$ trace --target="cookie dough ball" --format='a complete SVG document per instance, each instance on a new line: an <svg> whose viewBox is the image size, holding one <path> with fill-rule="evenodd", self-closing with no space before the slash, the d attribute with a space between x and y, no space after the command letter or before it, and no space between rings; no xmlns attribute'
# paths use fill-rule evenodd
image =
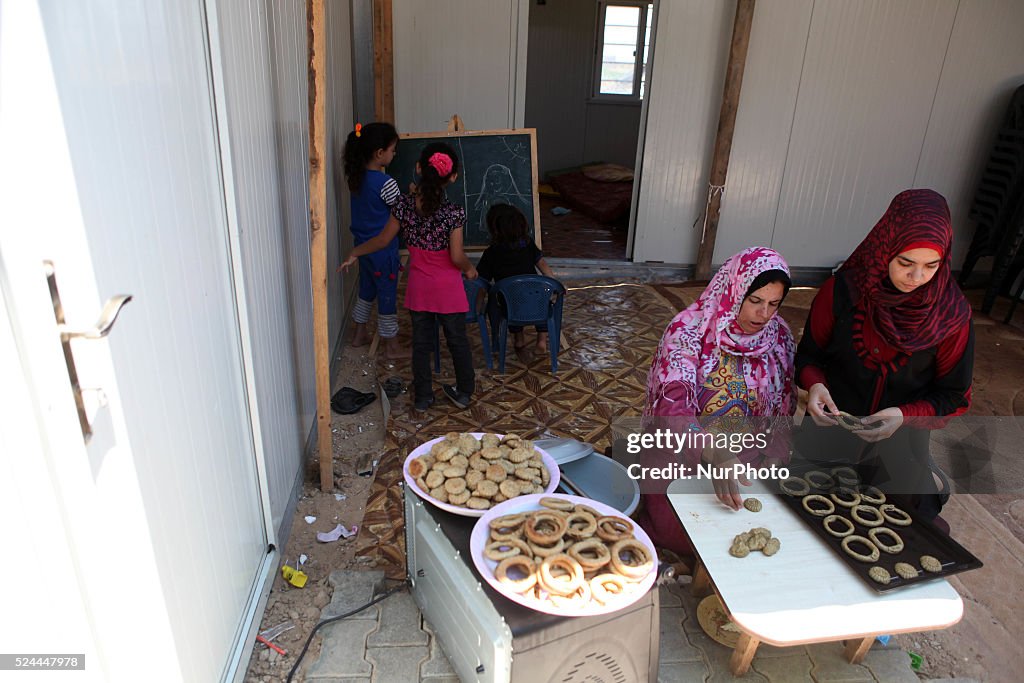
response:
<svg viewBox="0 0 1024 683"><path fill-rule="evenodd" d="M899 576L905 579L912 579L918 577L918 571L914 566L904 562L900 562L895 565L894 569Z"/></svg>
<svg viewBox="0 0 1024 683"><path fill-rule="evenodd" d="M744 500L743 507L752 512L760 512L762 509L762 503L758 498L749 497Z"/></svg>
<svg viewBox="0 0 1024 683"><path fill-rule="evenodd" d="M942 569L942 563L935 557L929 555L925 555L920 558L920 561L922 568L929 572L934 573L940 572Z"/></svg>
<svg viewBox="0 0 1024 683"><path fill-rule="evenodd" d="M875 581L883 585L889 584L891 580L891 576L887 570L879 566L873 566L868 572L869 577Z"/></svg>
<svg viewBox="0 0 1024 683"><path fill-rule="evenodd" d="M767 556L771 556L775 554L779 551L781 547L781 541L777 538L769 538L763 547L762 552Z"/></svg>
<svg viewBox="0 0 1024 683"><path fill-rule="evenodd" d="M729 550L729 554L735 557L740 558L746 557L750 552L750 551L745 542L734 542Z"/></svg>

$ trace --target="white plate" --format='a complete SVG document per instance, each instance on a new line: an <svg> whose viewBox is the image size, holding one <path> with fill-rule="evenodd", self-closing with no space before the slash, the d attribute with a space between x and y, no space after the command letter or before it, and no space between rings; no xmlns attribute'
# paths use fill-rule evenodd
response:
<svg viewBox="0 0 1024 683"><path fill-rule="evenodd" d="M415 458L428 453L433 444L445 440L443 436L431 440L423 444L410 453L403 464L403 475L407 486L423 499L444 510L459 515L473 517L480 517L490 510L475 510L439 501L432 497L418 486L409 472L409 463ZM560 482L560 472L557 464L551 456L544 450L535 446L536 450L541 454L542 461L549 471L550 480L544 494L531 494L540 496L553 492ZM477 432L471 434L479 440L487 433Z"/></svg>
<svg viewBox="0 0 1024 683"><path fill-rule="evenodd" d="M562 438L552 439L535 440L535 445L546 450L559 465L562 465L588 456L594 452L594 448L589 444L572 439Z"/></svg>
<svg viewBox="0 0 1024 683"><path fill-rule="evenodd" d="M506 501L490 509L475 523L470 540L470 552L475 566L482 577L496 590L512 601L535 610L559 616L591 616L615 612L639 600L653 586L657 573L657 560L648 576L636 583L634 591L621 600L609 605L602 605L593 600L584 608L575 609L558 607L546 599L542 601L514 592L495 579L494 570L498 563L486 558L483 553L490 536L489 522L499 516L544 509L538 502L543 497L554 497L589 506L603 514L623 518L622 513L603 503L589 499L565 494L530 494ZM639 525L633 523L635 537L646 545L653 558L657 558L657 553L649 537Z"/></svg>

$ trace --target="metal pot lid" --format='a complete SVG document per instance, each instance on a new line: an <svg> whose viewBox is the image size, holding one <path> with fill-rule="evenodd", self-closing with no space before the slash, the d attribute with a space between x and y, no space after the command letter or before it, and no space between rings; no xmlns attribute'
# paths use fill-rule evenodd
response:
<svg viewBox="0 0 1024 683"><path fill-rule="evenodd" d="M567 438L534 439L534 445L548 453L559 466L587 457L595 450L590 444Z"/></svg>

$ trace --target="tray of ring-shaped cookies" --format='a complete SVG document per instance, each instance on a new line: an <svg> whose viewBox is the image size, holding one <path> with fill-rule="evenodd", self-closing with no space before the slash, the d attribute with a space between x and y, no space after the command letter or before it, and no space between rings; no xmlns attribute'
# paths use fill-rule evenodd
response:
<svg viewBox="0 0 1024 683"><path fill-rule="evenodd" d="M981 561L929 521L888 501L885 493L874 486L862 482L853 467L840 466L831 468L807 469L779 482L783 500L874 590L881 593L981 567Z"/></svg>
<svg viewBox="0 0 1024 683"><path fill-rule="evenodd" d="M531 494L501 503L476 521L470 539L470 551L475 567L483 579L507 598L529 608L560 616L591 616L617 611L640 599L653 585L657 572L657 552L646 533L618 510L595 500L564 494Z"/></svg>

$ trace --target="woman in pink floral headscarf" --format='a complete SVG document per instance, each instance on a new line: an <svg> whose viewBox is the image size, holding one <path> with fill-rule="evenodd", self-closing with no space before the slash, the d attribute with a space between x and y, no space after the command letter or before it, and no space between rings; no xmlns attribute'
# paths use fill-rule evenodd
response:
<svg viewBox="0 0 1024 683"><path fill-rule="evenodd" d="M775 250L755 246L738 253L725 262L696 302L678 314L666 329L651 366L644 415L649 418L668 418L685 416L741 420L748 417L791 417L797 401L794 386L794 340L787 324L777 313L791 284L787 263ZM658 546L686 554L693 551L664 494L645 495L645 509L639 520ZM715 482L716 493L725 505L738 509L743 503L734 482ZM789 451L783 439L773 439L768 451L783 449L776 457L783 460ZM762 452L752 451L739 455L740 462L762 457ZM701 454L690 454L694 461Z"/></svg>

